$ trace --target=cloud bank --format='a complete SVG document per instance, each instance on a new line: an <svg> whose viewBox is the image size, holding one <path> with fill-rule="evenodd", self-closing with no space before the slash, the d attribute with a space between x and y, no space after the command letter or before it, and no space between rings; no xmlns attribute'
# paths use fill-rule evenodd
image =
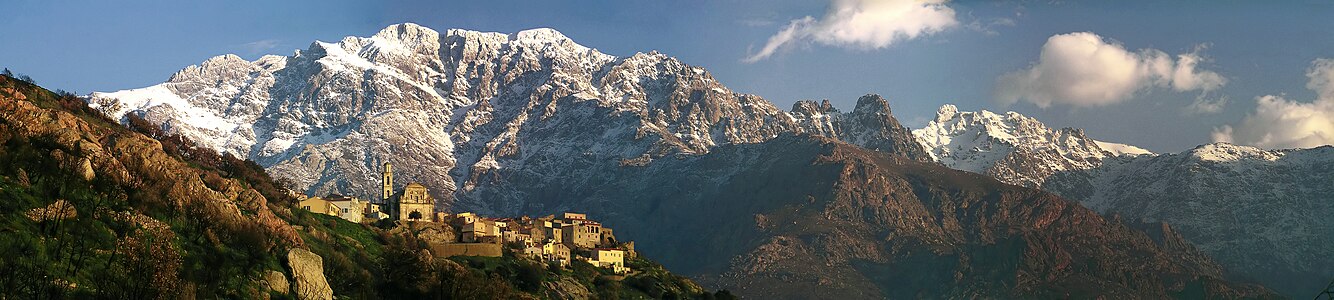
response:
<svg viewBox="0 0 1334 300"><path fill-rule="evenodd" d="M833 0L829 11L819 19L810 16L790 21L786 27L768 39L765 45L756 53L743 59L744 62L754 62L768 58L781 48L800 42L816 42L827 45L850 48L867 49L877 49L886 47L900 40L908 40L931 34L956 26L955 11L946 5L944 0Z"/></svg>
<svg viewBox="0 0 1334 300"><path fill-rule="evenodd" d="M1190 52L1177 55L1175 60L1165 52L1155 49L1142 49L1132 52L1120 44L1090 32L1077 32L1052 36L1044 44L1038 61L1026 69L1005 74L998 78L994 94L999 103L1007 105L1023 100L1046 109L1054 104L1086 107L1111 105L1131 98L1137 93L1154 88L1169 88L1177 92L1192 91L1211 92L1227 84L1227 79L1215 72L1199 69L1198 64L1207 59L1200 54L1204 49L1203 45Z"/></svg>
<svg viewBox="0 0 1334 300"><path fill-rule="evenodd" d="M1213 141L1251 145L1264 148L1276 149L1289 148L1307 148L1334 144L1334 59L1316 59L1306 73L1308 80L1307 88L1316 92L1317 97L1313 102L1305 103L1289 100L1281 96L1269 95L1257 97L1257 109L1236 126L1226 125L1215 129L1212 135Z"/></svg>

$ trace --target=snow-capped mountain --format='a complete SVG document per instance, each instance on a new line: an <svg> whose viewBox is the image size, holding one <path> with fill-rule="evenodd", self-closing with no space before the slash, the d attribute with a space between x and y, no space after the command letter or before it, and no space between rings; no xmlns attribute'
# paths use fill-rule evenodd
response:
<svg viewBox="0 0 1334 300"><path fill-rule="evenodd" d="M799 101L794 104L790 113L802 126L805 132L816 135L831 137L872 150L897 154L919 161L931 161L931 157L915 139L907 127L903 126L894 118L886 100L877 95L867 95L859 98L853 111L849 113L842 113L826 100L817 105L814 101Z"/></svg>
<svg viewBox="0 0 1334 300"><path fill-rule="evenodd" d="M445 206L495 215L545 214L563 210L588 210L659 250L663 261L739 287L754 287L745 293L760 295L772 287L792 288L792 273L808 297L824 296L829 282L849 283L840 293L871 298L878 293L952 289L951 295L1039 295L1078 290L1084 293L1151 297L1192 284L1206 284L1225 294L1233 290L1214 279L1217 268L1185 247L1168 229L1160 241L1047 194L924 163L943 156L977 162L960 155L992 149L1018 149L1038 156L1011 155L1010 178L1034 179L1034 186L1058 171L1089 167L1134 148L1089 140L1079 131L1050 131L1034 120L971 117L964 125L934 124L935 144L924 147L891 114L887 100L874 94L861 97L851 112L841 112L829 104L802 101L787 113L760 97L732 92L703 69L656 52L615 57L578 44L552 29L535 29L509 34L454 30L439 32L412 24L398 24L369 37L348 37L336 43L316 42L290 56L266 56L251 62L229 54L183 69L161 85L89 96L90 105L117 119L133 114L215 149L255 160L276 176L293 182L308 193L377 194L382 163L393 162L398 185L416 181L428 186ZM984 131L967 128L972 121L997 125ZM809 267L823 265L835 273L810 272ZM1019 278L1020 286L975 282L1005 282ZM1068 274L1038 279L1034 272ZM1054 146L1027 147L1034 141L1048 141ZM1040 169L1023 164L1049 159ZM666 228L681 235L655 235ZM970 150L939 150L941 145Z"/></svg>
<svg viewBox="0 0 1334 300"><path fill-rule="evenodd" d="M1003 115L987 112L960 112L952 105L944 105L928 126L913 133L939 162L952 168L986 174L1011 184L1037 187L1079 202L1103 214L1144 221L1162 221L1173 225L1179 232L1240 279L1259 281L1282 292L1297 295L1322 287L1334 273L1334 224L1326 217L1334 213L1334 147L1297 150L1268 150L1222 143L1208 144L1180 153L1154 154L1133 146L1092 140L1079 129L1065 128L1054 131L1035 119L1011 111Z"/></svg>
<svg viewBox="0 0 1334 300"><path fill-rule="evenodd" d="M145 88L90 95L89 104L117 119L133 113L213 149L258 161L276 176L290 180L308 193L376 194L382 164L392 162L400 182L418 181L433 189L433 195L467 209L501 215L543 208L540 195L517 191L506 185L536 184L558 189L580 184L598 184L596 174L624 165L641 165L668 155L704 153L716 145L760 142L781 134L812 131L924 160L923 150L910 139L910 133L891 116L885 99L874 95L863 97L848 118L831 111L818 118L807 112L786 113L760 97L732 92L703 69L653 51L619 58L578 44L553 29L536 29L507 34L451 29L442 33L413 24L397 24L368 38L348 37L337 43L316 42L290 56L266 56L250 62L233 55L218 56L174 74L166 83Z"/></svg>
<svg viewBox="0 0 1334 300"><path fill-rule="evenodd" d="M1257 281L1286 294L1303 296L1324 286L1334 273L1334 225L1329 216L1334 213L1334 147L1326 146L1312 149L1267 150L1215 142L1180 153L1110 159L1098 168L1058 174L1049 178L1041 188L1080 202L1104 214L1170 223L1191 241L1225 267L1238 279Z"/></svg>
<svg viewBox="0 0 1334 300"><path fill-rule="evenodd" d="M954 105L946 104L939 109L936 118L928 123L924 128L913 130L913 134L928 151L932 158L951 168L989 175L1007 183L1037 188L1050 176L1058 172L1093 168L1099 166L1102 160L1115 156L1152 154L1147 150L1127 145L1098 141L1087 137L1082 129L1066 128L1055 130L1049 128L1037 120L1014 112L1008 112L1003 115L984 110L977 112L960 112Z"/></svg>

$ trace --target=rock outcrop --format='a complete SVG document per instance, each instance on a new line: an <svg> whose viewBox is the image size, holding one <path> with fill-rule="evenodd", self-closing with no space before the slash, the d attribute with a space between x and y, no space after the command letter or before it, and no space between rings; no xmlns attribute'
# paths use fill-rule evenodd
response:
<svg viewBox="0 0 1334 300"><path fill-rule="evenodd" d="M263 281L270 291L280 294L288 294L291 289L291 284L283 273L275 270L270 270L264 274Z"/></svg>
<svg viewBox="0 0 1334 300"><path fill-rule="evenodd" d="M324 274L323 261L320 256L308 250L298 248L294 248L288 251L287 262L292 275L292 290L298 299L307 300L319 299L320 300L328 300L333 298L333 292L328 283Z"/></svg>
<svg viewBox="0 0 1334 300"><path fill-rule="evenodd" d="M791 113L804 128L807 133L833 138L869 149L906 157L920 161L932 161L931 157L908 128L904 126L893 116L887 100L879 95L869 94L859 98L853 111L849 113L842 113L826 100L817 106L814 101L799 101L793 105Z"/></svg>
<svg viewBox="0 0 1334 300"><path fill-rule="evenodd" d="M252 287L186 281L210 276L198 274L200 265L183 266L182 261L221 250L252 250L256 253L302 245L302 241L290 225L271 212L267 198L239 179L224 177L215 170L203 169L165 151L161 142L123 127L85 107L73 96L59 95L31 84L0 75L0 157L7 161L2 171L18 186L29 190L16 192L32 198L17 197L11 205L26 205L23 211L35 220L73 219L80 221L67 223L59 236L42 240L64 247L79 246L61 251L87 251L80 260L106 261L105 265L124 272L108 272L106 278L82 281L83 285L99 284L91 292L113 298L159 294L165 297L203 297L232 295ZM58 243L58 239L93 239ZM18 200L40 203L37 208ZM241 274L250 279L261 274ZM140 268L152 264L151 270L125 268ZM182 251L191 246L193 253ZM14 234L31 234L20 230ZM237 246L242 239L247 245Z"/></svg>
<svg viewBox="0 0 1334 300"><path fill-rule="evenodd" d="M28 211L25 215L30 219L37 222L52 221L71 219L77 217L77 211L75 207L67 201L63 199L58 199L45 207L35 208Z"/></svg>

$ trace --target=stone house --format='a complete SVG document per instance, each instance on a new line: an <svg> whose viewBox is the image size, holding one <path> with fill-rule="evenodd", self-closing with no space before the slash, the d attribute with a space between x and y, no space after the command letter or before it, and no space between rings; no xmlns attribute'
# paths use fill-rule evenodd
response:
<svg viewBox="0 0 1334 300"><path fill-rule="evenodd" d="M602 228L599 223L591 221L585 221L578 224L564 224L561 229L562 239L565 244L571 248L577 249L581 248L585 249L598 247L597 246L600 241Z"/></svg>
<svg viewBox="0 0 1334 300"><path fill-rule="evenodd" d="M544 260L543 253L543 248L536 245L531 245L523 248L523 254L528 257L540 260Z"/></svg>
<svg viewBox="0 0 1334 300"><path fill-rule="evenodd" d="M592 256L589 262L594 265L600 267L612 269L614 273L621 274L625 273L629 270L624 266L625 253L623 250L612 248L597 248L592 251Z"/></svg>
<svg viewBox="0 0 1334 300"><path fill-rule="evenodd" d="M464 212L453 215L452 221L453 225L458 226L462 226L471 223L475 222L480 219L475 213L467 212Z"/></svg>
<svg viewBox="0 0 1334 300"><path fill-rule="evenodd" d="M604 247L618 247L618 242L615 237L613 229L605 227L600 228L599 242L599 246Z"/></svg>
<svg viewBox="0 0 1334 300"><path fill-rule="evenodd" d="M543 241L550 239L549 240L555 243L563 243L563 235L561 226L556 222L549 221L545 221L542 229L544 237Z"/></svg>
<svg viewBox="0 0 1334 300"><path fill-rule="evenodd" d="M477 221L465 224L461 228L461 241L465 243L501 243L499 231L494 222L482 219L477 220Z"/></svg>
<svg viewBox="0 0 1334 300"><path fill-rule="evenodd" d="M549 243L542 244L542 257L545 261L558 263L562 266L568 266L571 261L571 250L563 244L557 243Z"/></svg>
<svg viewBox="0 0 1334 300"><path fill-rule="evenodd" d="M326 199L318 197L307 197L299 202L298 206L306 210L316 213L334 216L338 216L338 212L342 209Z"/></svg>
<svg viewBox="0 0 1334 300"><path fill-rule="evenodd" d="M511 243L516 242L523 243L526 247L533 246L536 244L530 235L522 233L518 231L508 230L502 231L501 235L502 239L505 243Z"/></svg>
<svg viewBox="0 0 1334 300"><path fill-rule="evenodd" d="M338 207L340 209L334 215L349 221L357 223L362 223L367 212L368 203L355 197L351 197L340 195L329 195L326 199L332 204Z"/></svg>

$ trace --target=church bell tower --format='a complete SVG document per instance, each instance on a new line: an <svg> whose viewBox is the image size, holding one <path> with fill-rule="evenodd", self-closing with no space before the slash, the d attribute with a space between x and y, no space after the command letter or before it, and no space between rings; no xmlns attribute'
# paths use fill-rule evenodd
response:
<svg viewBox="0 0 1334 300"><path fill-rule="evenodd" d="M393 194L393 180L392 165L387 162L384 164L384 168L382 182L383 183L382 190L383 194L382 197L382 203L388 204Z"/></svg>

